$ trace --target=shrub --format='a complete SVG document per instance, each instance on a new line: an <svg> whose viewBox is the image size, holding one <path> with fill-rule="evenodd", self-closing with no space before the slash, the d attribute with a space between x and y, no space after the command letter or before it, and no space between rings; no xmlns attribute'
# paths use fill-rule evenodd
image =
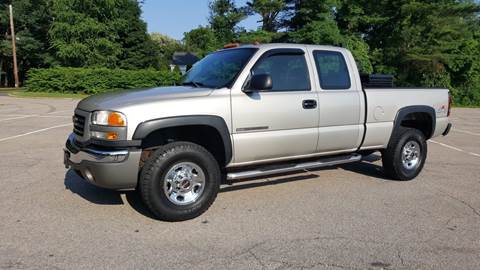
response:
<svg viewBox="0 0 480 270"><path fill-rule="evenodd" d="M55 67L57 68L39 69L32 69L28 72L25 86L28 91L41 92L77 93L88 94L92 94L122 89L145 88L170 85L176 84L180 79L181 75L177 72L172 72L168 70L157 70L153 69L137 70L108 69L106 68L75 68Z"/></svg>

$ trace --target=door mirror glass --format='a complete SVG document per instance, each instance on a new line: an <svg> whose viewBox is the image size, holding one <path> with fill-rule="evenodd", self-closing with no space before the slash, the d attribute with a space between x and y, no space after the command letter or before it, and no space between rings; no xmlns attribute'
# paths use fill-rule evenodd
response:
<svg viewBox="0 0 480 270"><path fill-rule="evenodd" d="M244 92L248 93L256 91L262 91L271 90L273 86L272 77L268 74L256 74L251 77L251 78L249 83L245 89L244 88Z"/></svg>

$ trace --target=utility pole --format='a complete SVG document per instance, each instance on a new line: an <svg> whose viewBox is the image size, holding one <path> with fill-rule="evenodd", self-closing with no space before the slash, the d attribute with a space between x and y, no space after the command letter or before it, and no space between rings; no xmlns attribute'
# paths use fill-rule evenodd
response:
<svg viewBox="0 0 480 270"><path fill-rule="evenodd" d="M12 44L13 63L14 73L15 84L15 88L18 88L19 86L18 68L17 64L16 47L16 39L14 27L13 12L13 10L12 5L9 5L10 21L11 34Z"/></svg>

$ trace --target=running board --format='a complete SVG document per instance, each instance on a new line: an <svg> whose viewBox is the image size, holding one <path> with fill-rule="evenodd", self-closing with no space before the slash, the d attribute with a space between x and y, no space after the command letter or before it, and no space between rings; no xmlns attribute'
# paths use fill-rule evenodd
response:
<svg viewBox="0 0 480 270"><path fill-rule="evenodd" d="M358 154L353 154L349 155L345 155L339 156L320 159L318 160L301 163L292 164L276 165L270 165L252 170L244 171L232 172L227 174L227 180L236 180L252 178L263 176L272 175L305 170L338 165L343 164L361 161L362 156Z"/></svg>

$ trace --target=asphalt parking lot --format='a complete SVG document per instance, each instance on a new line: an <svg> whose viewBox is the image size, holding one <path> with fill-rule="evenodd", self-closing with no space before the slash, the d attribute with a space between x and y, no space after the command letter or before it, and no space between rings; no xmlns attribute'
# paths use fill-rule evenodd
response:
<svg viewBox="0 0 480 270"><path fill-rule="evenodd" d="M0 269L293 269L480 269L480 109L454 109L452 120L455 126L449 137L437 138L429 144L429 158L422 174L416 180L408 182L395 182L384 178L377 155L370 156L366 162L279 177L239 183L232 186L223 186L218 198L208 212L194 220L178 223L168 223L155 220L143 206L135 192L113 192L94 187L64 169L62 148L71 128L71 114L78 100L60 99L31 99L0 96Z"/></svg>

